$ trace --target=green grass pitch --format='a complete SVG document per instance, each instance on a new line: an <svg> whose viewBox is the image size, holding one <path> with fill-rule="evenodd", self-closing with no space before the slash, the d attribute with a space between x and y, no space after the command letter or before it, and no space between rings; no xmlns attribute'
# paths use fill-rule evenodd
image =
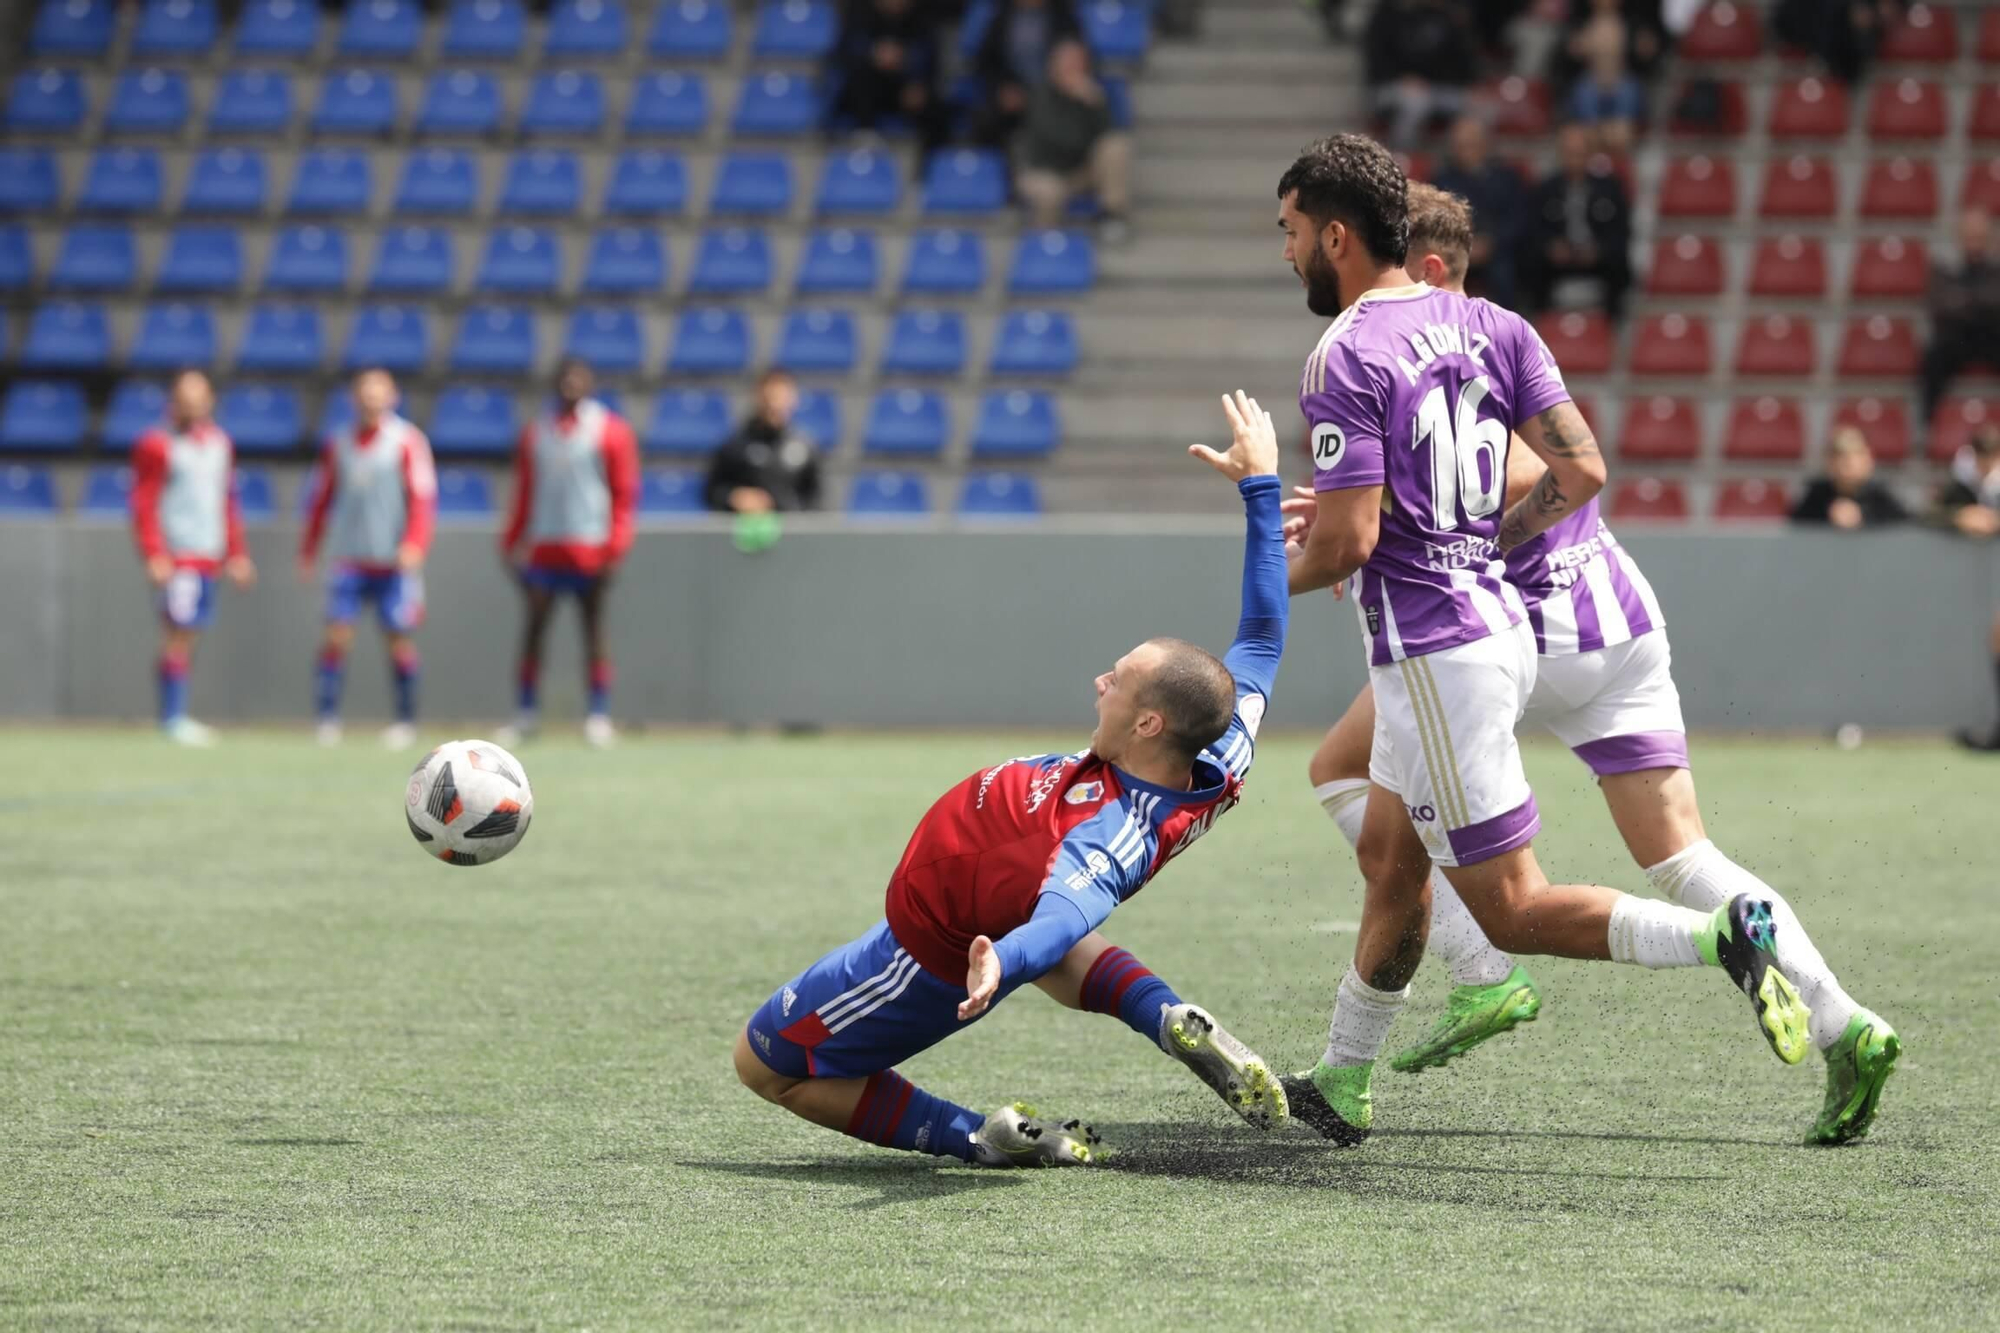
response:
<svg viewBox="0 0 2000 1333"><path fill-rule="evenodd" d="M522 750L539 802L529 839L503 864L462 873L421 857L397 811L409 762L360 741L323 753L296 736L239 735L203 754L126 733L11 731L0 744L0 1328L699 1329L1963 1329L2000 1321L2000 1064L1994 1050L2000 923L1993 848L2000 768L1924 744L1698 743L1698 774L1717 841L1788 892L1851 990L1895 1022L1908 1043L1873 1139L1843 1151L1801 1145L1820 1094L1820 1062L1785 1070L1754 1035L1746 1003L1717 975L1541 961L1542 1020L1443 1072L1379 1080L1379 1136L1346 1153L1298 1133L1258 1137L1122 1024L1058 1009L1032 990L906 1068L919 1083L982 1108L1020 1097L1098 1122L1112 1150L1098 1170L986 1173L864 1146L792 1120L735 1085L727 1057L734 1031L775 985L879 917L883 882L916 818L947 784L997 758L1080 737L651 738L599 755L560 739ZM1304 787L1305 738L1271 736L1242 808L1111 922L1107 932L1282 1066L1314 1057L1359 906L1353 860ZM1574 761L1539 746L1529 756L1546 817L1540 852L1552 874L1643 888ZM1417 1036L1445 986L1429 966L1392 1043Z"/></svg>

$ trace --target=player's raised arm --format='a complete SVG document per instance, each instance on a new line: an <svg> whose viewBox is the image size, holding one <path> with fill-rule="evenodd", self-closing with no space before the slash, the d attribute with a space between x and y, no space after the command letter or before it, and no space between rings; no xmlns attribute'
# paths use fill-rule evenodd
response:
<svg viewBox="0 0 2000 1333"><path fill-rule="evenodd" d="M1199 444L1190 446L1190 452L1236 482L1244 500L1247 525L1239 628L1223 661L1236 679L1239 698L1251 692L1269 698L1285 643L1288 595L1276 432L1270 414L1240 391L1221 400L1234 435L1229 452L1222 455Z"/></svg>

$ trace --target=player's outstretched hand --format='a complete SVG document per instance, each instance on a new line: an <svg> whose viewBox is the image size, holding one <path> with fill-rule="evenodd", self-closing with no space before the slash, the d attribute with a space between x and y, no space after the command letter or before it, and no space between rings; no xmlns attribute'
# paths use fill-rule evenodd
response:
<svg viewBox="0 0 2000 1333"><path fill-rule="evenodd" d="M988 1007L996 994L1001 978L1000 961L991 939L983 934L973 940L969 948L967 982L968 999L959 1005L957 1011L960 1021L968 1021L981 1015Z"/></svg>
<svg viewBox="0 0 2000 1333"><path fill-rule="evenodd" d="M1190 445L1189 451L1192 456L1205 462L1236 483L1249 476L1274 475L1278 472L1278 450L1275 429L1271 416L1256 401L1239 390L1232 395L1223 395L1222 404L1233 431L1233 441L1227 453L1219 453L1201 444Z"/></svg>

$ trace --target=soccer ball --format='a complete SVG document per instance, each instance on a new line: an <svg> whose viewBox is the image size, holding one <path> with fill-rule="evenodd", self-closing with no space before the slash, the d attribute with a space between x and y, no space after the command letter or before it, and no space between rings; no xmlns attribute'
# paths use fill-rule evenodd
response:
<svg viewBox="0 0 2000 1333"><path fill-rule="evenodd" d="M454 866L475 866L498 860L519 844L527 831L533 814L533 797L520 762L499 746L484 740L458 740L443 744L426 755L411 774L406 789L405 812L409 830L426 853Z"/></svg>

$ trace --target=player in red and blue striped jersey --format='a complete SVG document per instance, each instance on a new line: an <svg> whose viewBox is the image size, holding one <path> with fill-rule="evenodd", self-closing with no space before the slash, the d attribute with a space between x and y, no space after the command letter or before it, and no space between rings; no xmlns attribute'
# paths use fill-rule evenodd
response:
<svg viewBox="0 0 2000 1333"><path fill-rule="evenodd" d="M1242 613L1236 640L1222 661L1179 639L1155 639L1139 645L1096 680L1098 723L1087 750L1011 759L971 775L940 798L921 821L888 885L885 920L784 985L752 1016L734 1049L736 1071L752 1091L810 1121L873 1143L988 1165L1072 1165L1089 1161L1095 1135L1077 1122L1044 1121L1017 1104L983 1116L911 1085L893 1067L959 1030L1013 991L1032 982L1068 1007L1114 1014L1192 1069L1248 1121L1264 1128L1287 1114L1282 1092L1265 1063L1131 956L1096 933L1105 920L1238 802L1284 645L1287 593L1275 436L1269 415L1241 393L1224 401L1235 439L1225 455L1195 445L1192 452L1238 483L1247 514Z"/></svg>

